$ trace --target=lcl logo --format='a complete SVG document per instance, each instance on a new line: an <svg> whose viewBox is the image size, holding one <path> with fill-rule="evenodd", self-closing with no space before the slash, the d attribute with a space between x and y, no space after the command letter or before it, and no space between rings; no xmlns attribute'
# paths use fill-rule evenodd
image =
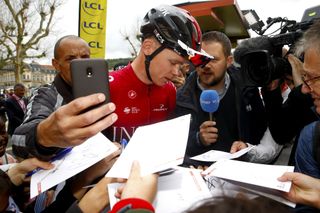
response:
<svg viewBox="0 0 320 213"><path fill-rule="evenodd" d="M96 16L98 15L104 10L103 5L100 4L98 0L96 1L91 3L86 1L84 1L82 5L83 11L84 11L91 16Z"/></svg>
<svg viewBox="0 0 320 213"><path fill-rule="evenodd" d="M89 8L95 10L103 10L102 6L100 5L102 4L92 3L84 2L84 6L85 8Z"/></svg>
<svg viewBox="0 0 320 213"><path fill-rule="evenodd" d="M92 41L88 42L89 47L91 48L102 49L103 48L101 44L99 43L101 42L95 41Z"/></svg>
<svg viewBox="0 0 320 213"><path fill-rule="evenodd" d="M103 28L101 24L102 23L97 22L99 23L95 22L90 22L84 21L83 23L83 27L85 28L98 29L102 30Z"/></svg>
<svg viewBox="0 0 320 213"><path fill-rule="evenodd" d="M101 32L104 28L102 24L98 22L83 21L81 27L83 31L84 32L89 35L96 35L101 33Z"/></svg>

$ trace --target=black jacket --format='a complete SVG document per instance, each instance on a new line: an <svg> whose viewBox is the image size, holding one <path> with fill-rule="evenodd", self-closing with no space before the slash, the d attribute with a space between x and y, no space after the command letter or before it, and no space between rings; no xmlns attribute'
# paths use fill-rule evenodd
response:
<svg viewBox="0 0 320 213"><path fill-rule="evenodd" d="M266 110L269 123L270 132L277 143L282 145L290 142L301 130L304 126L314 121L319 120L317 113L313 110L313 101L312 97L308 94L302 94L301 89L302 85L294 88L289 94L287 99L283 104L283 100L280 87L272 91L262 90L265 103Z"/></svg>
<svg viewBox="0 0 320 213"><path fill-rule="evenodd" d="M8 127L8 134L11 135L12 135L17 127L20 126L23 121L24 116L25 114L23 110L16 99L13 97L9 97L5 102L5 106L7 114L9 120ZM23 98L23 100L25 104L26 107L27 105L27 99L25 98Z"/></svg>
<svg viewBox="0 0 320 213"><path fill-rule="evenodd" d="M193 72L187 79L185 84L177 93L177 102L174 114L175 116L179 116L191 113L191 121L188 142L186 152L185 164L189 164L187 161L188 158L205 152L214 149L229 152L233 141L231 140L241 140L254 145L259 144L267 128L266 112L261 99L258 88L254 87L249 88L244 85L240 71L234 67L230 67L227 71L230 76L231 83L226 95L220 102L220 106L215 114L221 118L226 117L225 123L235 129L230 137L227 145L222 142L218 141L214 144L206 147L201 144L197 138L200 125L204 122L203 117L204 112L202 110L199 103L199 99L201 92L197 84L197 73ZM228 130L224 130L226 136ZM223 100L227 97L228 95L228 100ZM206 120L209 120L208 115Z"/></svg>
<svg viewBox="0 0 320 213"><path fill-rule="evenodd" d="M23 158L36 157L42 160L48 160L57 152L61 150L61 148L49 147L51 148L44 147L37 143L37 127L39 123L48 117L52 113L60 107L73 100L72 90L70 86L62 79L60 75L57 75L54 80L53 84L48 84L40 87L35 90L30 100L25 118L25 119L22 125L18 127L12 137L13 149L13 153L17 156Z"/></svg>

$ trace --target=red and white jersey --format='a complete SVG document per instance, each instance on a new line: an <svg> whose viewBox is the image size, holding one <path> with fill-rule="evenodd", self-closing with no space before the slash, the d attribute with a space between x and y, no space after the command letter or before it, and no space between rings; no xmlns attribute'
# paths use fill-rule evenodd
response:
<svg viewBox="0 0 320 213"><path fill-rule="evenodd" d="M110 127L112 132L110 140L120 142L123 138L130 139L136 128L140 126L154 123L166 120L171 112L174 110L176 102L176 90L172 82L169 82L163 86L147 85L138 79L133 70L131 64L118 71L109 72L110 96L111 101L117 106L115 112L118 116L118 120Z"/></svg>

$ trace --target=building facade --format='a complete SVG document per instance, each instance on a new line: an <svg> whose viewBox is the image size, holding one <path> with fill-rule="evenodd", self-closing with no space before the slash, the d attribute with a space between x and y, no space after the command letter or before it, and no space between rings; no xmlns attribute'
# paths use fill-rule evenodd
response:
<svg viewBox="0 0 320 213"><path fill-rule="evenodd" d="M21 82L25 85L28 90L31 90L41 85L45 84L50 83L53 81L56 74L57 73L53 66L49 65L41 65L37 63L33 62L34 63L26 64L24 65L23 72L21 76ZM14 72L15 68L14 65L10 64L12 65L7 65L0 69L0 88L1 92L6 89L7 90L13 88L16 82L15 81L15 76Z"/></svg>

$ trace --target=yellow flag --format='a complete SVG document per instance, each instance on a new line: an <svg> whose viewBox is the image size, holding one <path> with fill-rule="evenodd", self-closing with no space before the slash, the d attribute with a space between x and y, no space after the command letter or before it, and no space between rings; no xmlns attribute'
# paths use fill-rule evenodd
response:
<svg viewBox="0 0 320 213"><path fill-rule="evenodd" d="M80 0L79 30L79 36L89 43L91 54L91 58L105 58L105 48L106 32L107 0Z"/></svg>

